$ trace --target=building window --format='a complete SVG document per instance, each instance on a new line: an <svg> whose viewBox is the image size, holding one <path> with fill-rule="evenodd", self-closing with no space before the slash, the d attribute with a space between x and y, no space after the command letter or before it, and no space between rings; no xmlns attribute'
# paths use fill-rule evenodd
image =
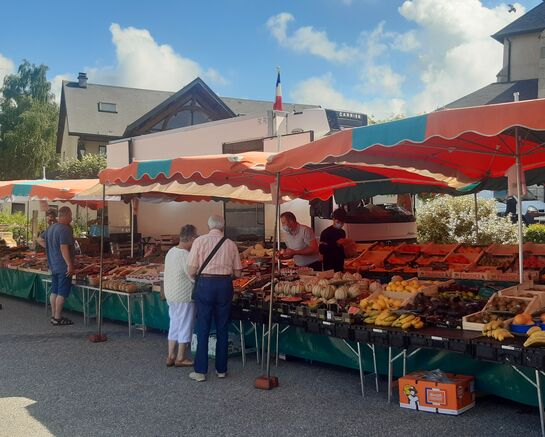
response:
<svg viewBox="0 0 545 437"><path fill-rule="evenodd" d="M116 105L115 103L99 102L98 105L98 111L101 112L117 113Z"/></svg>
<svg viewBox="0 0 545 437"><path fill-rule="evenodd" d="M23 203L12 203L12 214L15 214L20 213L25 214L25 209L26 211L25 204Z"/></svg>
<svg viewBox="0 0 545 437"><path fill-rule="evenodd" d="M82 159L84 156L86 152L86 148L84 144L82 143L78 143L77 151L77 155L78 159Z"/></svg>
<svg viewBox="0 0 545 437"><path fill-rule="evenodd" d="M106 145L101 145L98 147L99 155L106 156Z"/></svg>

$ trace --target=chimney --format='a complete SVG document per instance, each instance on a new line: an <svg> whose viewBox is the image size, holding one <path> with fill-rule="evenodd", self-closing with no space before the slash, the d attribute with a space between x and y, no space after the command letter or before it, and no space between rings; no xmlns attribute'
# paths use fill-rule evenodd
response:
<svg viewBox="0 0 545 437"><path fill-rule="evenodd" d="M78 84L80 88L87 88L87 74L83 72L80 72L78 75Z"/></svg>

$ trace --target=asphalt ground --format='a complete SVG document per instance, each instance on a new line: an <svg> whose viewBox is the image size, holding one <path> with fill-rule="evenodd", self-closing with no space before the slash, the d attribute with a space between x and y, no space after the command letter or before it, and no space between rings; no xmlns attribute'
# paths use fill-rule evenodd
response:
<svg viewBox="0 0 545 437"><path fill-rule="evenodd" d="M320 435L361 436L538 436L540 427L538 410L491 396L479 396L475 408L457 417L401 409L397 403L386 404L386 380L381 380L381 392L373 391L372 378L368 378L365 400L360 394L358 373L347 369L298 361L282 361L272 372L279 377L280 387L268 392L254 389L253 381L261 372L252 355L244 368L239 357L230 360L228 378L221 380L210 373L207 381L198 383L188 379L188 368L169 368L165 366L166 334L150 332L143 338L138 334L129 339L125 325L107 323L104 328L110 339L104 343L93 344L86 339L92 328L83 326L81 315L70 314L76 325L63 327L50 325L41 305L0 295L4 309L0 311L0 436L184 436L315 436Z"/></svg>

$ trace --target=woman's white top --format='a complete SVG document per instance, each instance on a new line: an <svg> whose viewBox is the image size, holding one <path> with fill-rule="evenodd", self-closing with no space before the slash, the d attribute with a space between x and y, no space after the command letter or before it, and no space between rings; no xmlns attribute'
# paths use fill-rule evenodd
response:
<svg viewBox="0 0 545 437"><path fill-rule="evenodd" d="M164 293L167 301L176 302L191 302L191 297L194 281L188 276L188 263L189 251L177 247L173 247L168 252L165 259L164 278Z"/></svg>

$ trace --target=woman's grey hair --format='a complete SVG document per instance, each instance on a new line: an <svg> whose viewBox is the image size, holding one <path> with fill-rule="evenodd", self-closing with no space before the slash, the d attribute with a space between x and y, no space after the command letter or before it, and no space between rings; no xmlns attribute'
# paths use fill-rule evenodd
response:
<svg viewBox="0 0 545 437"><path fill-rule="evenodd" d="M183 242L189 242L196 238L197 236L197 230L195 226L190 224L189 224L182 227L180 233L180 240Z"/></svg>
<svg viewBox="0 0 545 437"><path fill-rule="evenodd" d="M208 222L208 226L210 230L215 229L223 231L225 226L225 222L223 217L218 215L212 215L211 217L210 215Z"/></svg>

